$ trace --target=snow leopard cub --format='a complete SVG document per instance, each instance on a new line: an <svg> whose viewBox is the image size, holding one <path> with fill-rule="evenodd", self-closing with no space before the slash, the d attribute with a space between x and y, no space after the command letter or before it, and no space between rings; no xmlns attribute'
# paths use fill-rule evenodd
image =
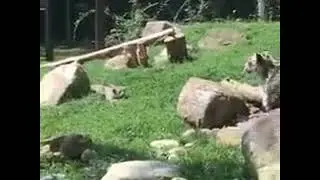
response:
<svg viewBox="0 0 320 180"><path fill-rule="evenodd" d="M265 83L262 87L262 105L265 111L269 111L276 108L280 108L280 63L278 66L275 62L275 59L270 55L266 52L262 52L264 53L255 53L251 56L250 56L246 62L244 67L244 71L248 73L256 72L265 82Z"/></svg>

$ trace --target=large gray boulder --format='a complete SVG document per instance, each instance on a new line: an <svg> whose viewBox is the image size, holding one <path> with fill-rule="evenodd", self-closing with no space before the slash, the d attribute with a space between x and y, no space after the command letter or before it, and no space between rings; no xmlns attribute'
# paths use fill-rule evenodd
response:
<svg viewBox="0 0 320 180"><path fill-rule="evenodd" d="M247 122L241 125L245 130L241 140L242 152L243 154L251 174L253 178L260 180L276 180L280 179L280 109L276 109L267 113L263 113L259 116L258 114Z"/></svg>
<svg viewBox="0 0 320 180"><path fill-rule="evenodd" d="M110 166L107 173L101 180L153 180L157 180L163 178L168 178L179 177L180 172L179 171L179 167L175 165L159 161L149 160L142 161L138 160L134 160L136 161L129 161L117 163Z"/></svg>
<svg viewBox="0 0 320 180"><path fill-rule="evenodd" d="M62 65L50 71L44 76L40 82L40 105L57 105L72 99L76 98L80 98L86 95L90 92L90 81L87 74L81 65L75 62L70 64Z"/></svg>

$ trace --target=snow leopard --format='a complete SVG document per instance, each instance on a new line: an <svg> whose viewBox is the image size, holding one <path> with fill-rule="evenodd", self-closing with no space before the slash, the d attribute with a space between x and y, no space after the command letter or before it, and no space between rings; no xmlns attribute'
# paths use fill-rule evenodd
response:
<svg viewBox="0 0 320 180"><path fill-rule="evenodd" d="M255 53L247 59L247 60L244 66L244 71L248 73L252 73L253 72L257 73L260 77L265 82L262 87L262 102L263 110L265 111L269 111L276 108L280 108L280 62L278 65L276 60L267 52L262 52L264 53Z"/></svg>

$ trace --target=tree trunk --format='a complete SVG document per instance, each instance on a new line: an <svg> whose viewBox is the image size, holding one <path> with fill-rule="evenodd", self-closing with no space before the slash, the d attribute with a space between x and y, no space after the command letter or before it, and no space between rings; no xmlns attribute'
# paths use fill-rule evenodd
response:
<svg viewBox="0 0 320 180"><path fill-rule="evenodd" d="M268 15L266 1L268 0L257 0L257 8L259 20L260 19L265 21L268 20Z"/></svg>

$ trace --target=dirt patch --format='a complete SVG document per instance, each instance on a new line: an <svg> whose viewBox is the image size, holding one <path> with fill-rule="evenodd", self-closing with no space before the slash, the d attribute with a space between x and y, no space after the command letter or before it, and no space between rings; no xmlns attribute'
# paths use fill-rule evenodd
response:
<svg viewBox="0 0 320 180"><path fill-rule="evenodd" d="M207 33L207 35L201 39L198 43L198 45L199 47L204 49L219 50L224 48L227 46L235 45L243 39L243 34L235 30L231 29L216 29L218 30L213 30Z"/></svg>

